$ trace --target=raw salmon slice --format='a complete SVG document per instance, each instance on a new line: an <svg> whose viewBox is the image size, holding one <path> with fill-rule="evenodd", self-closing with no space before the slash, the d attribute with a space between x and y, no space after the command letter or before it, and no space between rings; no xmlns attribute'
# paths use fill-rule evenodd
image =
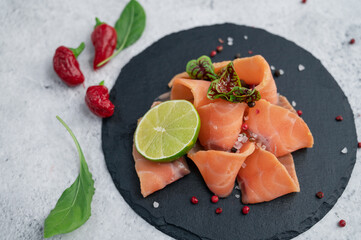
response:
<svg viewBox="0 0 361 240"><path fill-rule="evenodd" d="M191 158L198 168L205 182L210 190L215 194L220 197L226 197L231 194L234 186L236 177L238 172L246 158L253 152L255 148L254 144L247 142L241 149L241 153L233 153L229 152L212 150L204 151L202 150L198 151L193 149L188 153L188 157Z"/></svg>
<svg viewBox="0 0 361 240"><path fill-rule="evenodd" d="M277 105L287 109L292 112L296 114L296 111L285 96L279 95L278 101Z"/></svg>
<svg viewBox="0 0 361 240"><path fill-rule="evenodd" d="M237 180L242 193L242 202L245 204L251 204L269 201L292 192L299 192L298 180L296 184L295 182L288 172L285 166L270 152L257 148L244 162L245 167L242 166L237 176Z"/></svg>
<svg viewBox="0 0 361 240"><path fill-rule="evenodd" d="M243 119L244 112L247 106L245 103L231 103L227 101L220 99L221 100L199 107L197 110L201 120L201 126L198 138L202 146L203 146L207 149L220 150L230 150L236 141L241 130Z"/></svg>
<svg viewBox="0 0 361 240"><path fill-rule="evenodd" d="M286 169L296 185L298 190L297 192L301 191L300 190L299 182L297 176L295 167L293 157L291 153L290 153L280 157L278 157L278 159L282 165L284 165Z"/></svg>
<svg viewBox="0 0 361 240"><path fill-rule="evenodd" d="M250 85L257 85L256 88L260 93L262 98L276 105L278 101L277 88L270 69L269 65L265 59L259 55L250 57L244 58L240 58L233 61L234 67L240 79L246 83ZM174 76L168 84L169 88L170 87L174 86L176 80L180 78L183 79L191 79L185 71ZM217 74L225 67L227 66L230 61L224 61L217 63L213 63L213 65ZM179 97L175 99L180 99Z"/></svg>
<svg viewBox="0 0 361 240"><path fill-rule="evenodd" d="M135 163L135 168L140 181L141 194L146 197L156 191L162 189L169 184L176 181L186 175L190 173L189 168L186 162L184 156L172 162L162 163L153 162L144 158L144 157L140 155L133 144L133 156Z"/></svg>
<svg viewBox="0 0 361 240"><path fill-rule="evenodd" d="M270 69L269 65L265 59L259 55L255 56L235 59L233 62L234 67L237 74L241 80L250 85L256 85L256 89L261 93L261 98L266 100L276 105L278 101L277 88ZM215 71L217 73L223 68L227 66L230 61L223 61L225 62L214 63Z"/></svg>
<svg viewBox="0 0 361 240"><path fill-rule="evenodd" d="M282 107L270 103L264 100L256 101L256 106L252 108L249 108L247 121L244 122L248 125L248 130L257 135L261 142L265 145L267 150L271 152L278 157L302 148L311 148L314 142L313 137L306 123L296 114Z"/></svg>
<svg viewBox="0 0 361 240"><path fill-rule="evenodd" d="M199 80L195 80L182 78L176 78L173 83L173 86L171 92L171 100L184 99L189 101L192 102L196 109L200 107L201 106L214 102L214 100L211 100L207 98L207 92L210 85L210 81Z"/></svg>

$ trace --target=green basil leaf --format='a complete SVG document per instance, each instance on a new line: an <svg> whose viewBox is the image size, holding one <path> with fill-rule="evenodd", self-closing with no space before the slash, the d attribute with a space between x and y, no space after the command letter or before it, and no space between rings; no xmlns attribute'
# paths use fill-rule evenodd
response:
<svg viewBox="0 0 361 240"><path fill-rule="evenodd" d="M101 62L96 66L100 67L114 57L119 54L119 52L128 47L137 41L141 36L145 28L146 22L146 15L144 10L142 6L135 0L131 0L125 7L116 23L114 27L116 31L117 35L117 43L116 50L113 55Z"/></svg>
<svg viewBox="0 0 361 240"><path fill-rule="evenodd" d="M44 227L44 237L48 238L58 234L68 233L78 228L88 220L91 214L91 202L95 190L94 185L94 181L92 178L92 174L90 173L81 148L76 138L71 130L61 118L57 116L57 118L65 127L73 139L77 148L80 160L80 171L78 176L73 184L63 192L56 205L45 220Z"/></svg>
<svg viewBox="0 0 361 240"><path fill-rule="evenodd" d="M117 44L116 49L123 49L131 45L138 40L141 36L144 30L146 21L146 17L145 12L141 5L135 0L131 0L126 6L121 14L120 18L117 21L115 25L115 29L117 33Z"/></svg>
<svg viewBox="0 0 361 240"><path fill-rule="evenodd" d="M211 60L208 56L203 55L196 60L195 59L188 62L186 66L186 71L188 74L192 79L213 80L217 79L219 77L214 71L214 67Z"/></svg>

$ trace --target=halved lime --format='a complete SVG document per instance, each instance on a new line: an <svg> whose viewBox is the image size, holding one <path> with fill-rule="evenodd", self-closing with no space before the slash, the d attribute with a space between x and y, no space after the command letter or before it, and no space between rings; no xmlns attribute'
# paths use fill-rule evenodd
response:
<svg viewBox="0 0 361 240"><path fill-rule="evenodd" d="M140 121L135 132L134 140L136 148L141 155L150 160L160 162L168 162L176 159L187 153L193 146L197 140L200 128L200 118L193 104L185 100L172 100L161 103L149 110Z"/></svg>

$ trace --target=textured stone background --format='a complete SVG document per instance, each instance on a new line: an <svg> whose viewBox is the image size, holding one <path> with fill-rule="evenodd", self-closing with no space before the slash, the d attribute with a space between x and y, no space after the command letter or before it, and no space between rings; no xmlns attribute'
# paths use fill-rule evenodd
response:
<svg viewBox="0 0 361 240"><path fill-rule="evenodd" d="M53 239L171 239L137 216L124 201L116 189L106 168L101 147L101 120L90 113L84 102L85 87L69 88L61 82L52 69L52 55L59 45L74 47L84 40L87 47L78 59L86 79L85 86L93 85L104 79L107 86L111 87L122 68L130 59L155 41L170 33L198 26L229 22L262 28L293 41L320 59L342 88L349 100L354 112L358 135L361 135L361 16L361 2L357 0L342 1L336 0L310 0L304 5L299 0L287 1L275 0L271 1L259 0L196 1L192 0L166 1L139 0L147 13L147 27L141 39L133 46L125 50L104 68L95 73L92 69L93 50L90 39L95 16L111 24L115 22L127 1L123 0L92 1L60 1L56 0L38 1L2 0L0 4L0 54L1 58L0 71L0 209L0 239L42 239L44 220L64 189L73 182L78 172L77 152L71 139L54 116L59 115L71 126L81 144L95 181L96 192L92 204L92 216L86 224L74 232L57 237ZM358 159L348 186L342 196L332 210L318 223L308 231L300 235L297 239L361 239L361 176L360 151L358 151ZM340 218L346 219L348 225L342 229L336 226ZM356 45L348 45L349 38L356 38Z"/></svg>

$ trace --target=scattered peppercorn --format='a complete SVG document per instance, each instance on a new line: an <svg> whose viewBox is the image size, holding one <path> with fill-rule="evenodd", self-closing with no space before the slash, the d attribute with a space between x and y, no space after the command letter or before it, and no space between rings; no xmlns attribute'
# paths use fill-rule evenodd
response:
<svg viewBox="0 0 361 240"><path fill-rule="evenodd" d="M194 195L191 199L192 204L198 204L198 200Z"/></svg>
<svg viewBox="0 0 361 240"><path fill-rule="evenodd" d="M335 120L338 121L342 121L343 119L344 118L340 115L336 117Z"/></svg>
<svg viewBox="0 0 361 240"><path fill-rule="evenodd" d="M232 153L236 153L237 151L238 150L234 147L232 147L231 151Z"/></svg>
<svg viewBox="0 0 361 240"><path fill-rule="evenodd" d="M213 195L211 198L211 202L213 203L217 203L219 201L219 197L217 195Z"/></svg>
<svg viewBox="0 0 361 240"><path fill-rule="evenodd" d="M250 142L255 142L255 138L251 137L249 139Z"/></svg>
<svg viewBox="0 0 361 240"><path fill-rule="evenodd" d="M249 49L248 54L253 54L253 52L254 51L250 50Z"/></svg>
<svg viewBox="0 0 361 240"><path fill-rule="evenodd" d="M303 112L301 110L297 110L297 114L300 116L302 116Z"/></svg>
<svg viewBox="0 0 361 240"><path fill-rule="evenodd" d="M358 148L361 148L361 142L358 142Z"/></svg>
<svg viewBox="0 0 361 240"><path fill-rule="evenodd" d="M346 221L342 219L342 220L339 221L339 226L341 227L345 227L346 225Z"/></svg>
<svg viewBox="0 0 361 240"><path fill-rule="evenodd" d="M241 57L241 54L239 53L237 53L234 58L236 59Z"/></svg>
<svg viewBox="0 0 361 240"><path fill-rule="evenodd" d="M223 44L224 42L224 40L220 38L218 39L219 43Z"/></svg>
<svg viewBox="0 0 361 240"><path fill-rule="evenodd" d="M211 50L210 57L214 57L217 53L214 49L212 52Z"/></svg>
<svg viewBox="0 0 361 240"><path fill-rule="evenodd" d="M281 74L280 70L277 69L276 71L275 69L274 76L278 77L282 75Z"/></svg>
<svg viewBox="0 0 361 240"><path fill-rule="evenodd" d="M245 123L243 123L241 127L242 129L242 130L246 131L248 129L248 125Z"/></svg>
<svg viewBox="0 0 361 240"><path fill-rule="evenodd" d="M218 214L222 213L222 208L217 208L216 210L216 214Z"/></svg>
<svg viewBox="0 0 361 240"><path fill-rule="evenodd" d="M355 39L353 37L349 42L349 44L354 44L355 43Z"/></svg>
<svg viewBox="0 0 361 240"><path fill-rule="evenodd" d="M218 45L220 46L217 46L216 50L217 52L221 52L223 50L223 46L222 45Z"/></svg>
<svg viewBox="0 0 361 240"><path fill-rule="evenodd" d="M242 209L242 213L245 215L247 215L249 213L250 209L248 206L244 206Z"/></svg>
<svg viewBox="0 0 361 240"><path fill-rule="evenodd" d="M255 102L248 102L248 107L252 108L257 104Z"/></svg>
<svg viewBox="0 0 361 240"><path fill-rule="evenodd" d="M320 199L324 197L324 193L320 191L321 192L317 192L316 194L317 198L318 198Z"/></svg>

